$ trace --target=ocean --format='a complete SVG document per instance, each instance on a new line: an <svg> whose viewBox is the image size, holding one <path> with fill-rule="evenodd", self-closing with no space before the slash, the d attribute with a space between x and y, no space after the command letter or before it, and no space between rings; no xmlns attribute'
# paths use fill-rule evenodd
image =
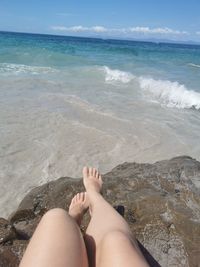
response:
<svg viewBox="0 0 200 267"><path fill-rule="evenodd" d="M58 36L35 34L31 34L0 32L0 193L0 216L6 216L15 209L26 193L34 187L62 176L81 177L81 172L84 165L95 166L103 173L107 172L117 165L126 161L131 162L153 162L181 155L188 155L200 160L200 46L196 45L157 43Z"/></svg>

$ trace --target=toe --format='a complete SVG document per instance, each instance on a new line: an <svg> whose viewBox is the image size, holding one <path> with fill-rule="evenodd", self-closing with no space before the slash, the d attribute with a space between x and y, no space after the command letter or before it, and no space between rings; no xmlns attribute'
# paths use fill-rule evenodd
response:
<svg viewBox="0 0 200 267"><path fill-rule="evenodd" d="M92 169L93 168L89 167L89 175L92 176L93 174L92 173Z"/></svg>
<svg viewBox="0 0 200 267"><path fill-rule="evenodd" d="M79 200L79 193L77 193L76 196L76 202L80 201Z"/></svg>
<svg viewBox="0 0 200 267"><path fill-rule="evenodd" d="M71 201L71 204L74 204L76 197L77 196L74 196Z"/></svg>
<svg viewBox="0 0 200 267"><path fill-rule="evenodd" d="M87 177L89 172L89 170L87 166L86 165L83 169L83 177Z"/></svg>
<svg viewBox="0 0 200 267"><path fill-rule="evenodd" d="M94 167L92 171L93 173L92 174L94 178L96 175L96 169Z"/></svg>
<svg viewBox="0 0 200 267"><path fill-rule="evenodd" d="M84 193L82 191L80 194L80 201L84 202Z"/></svg>

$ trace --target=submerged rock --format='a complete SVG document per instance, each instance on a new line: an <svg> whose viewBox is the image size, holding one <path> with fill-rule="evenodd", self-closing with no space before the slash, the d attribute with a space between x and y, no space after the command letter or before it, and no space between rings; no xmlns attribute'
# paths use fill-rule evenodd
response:
<svg viewBox="0 0 200 267"><path fill-rule="evenodd" d="M187 156L181 156L170 160L160 161L153 164L124 163L116 167L110 172L103 176L104 183L103 194L106 199L114 206L118 206L124 212L124 216L137 238L144 253L151 263L151 266L161 266L166 267L170 266L195 267L200 266L200 162L197 161ZM83 184L81 179L73 179L68 177L64 177L33 189L22 201L17 210L10 216L8 221L4 219L0 219L0 240L4 240L0 245L0 267L17 266L23 254L27 244L35 229L41 217L47 210L57 207L67 209L74 194L84 190ZM83 224L86 228L90 216L86 216Z"/></svg>

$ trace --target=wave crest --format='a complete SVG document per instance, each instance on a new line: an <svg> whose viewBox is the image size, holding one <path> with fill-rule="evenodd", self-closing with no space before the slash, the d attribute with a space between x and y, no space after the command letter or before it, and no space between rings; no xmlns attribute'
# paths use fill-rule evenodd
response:
<svg viewBox="0 0 200 267"><path fill-rule="evenodd" d="M111 82L116 82L129 83L134 77L131 73L118 70L119 69L110 69L109 67L105 66L104 65L103 70L105 74L105 81L110 83Z"/></svg>
<svg viewBox="0 0 200 267"><path fill-rule="evenodd" d="M173 82L166 80L155 80L151 78L147 78L141 77L139 79L139 83L141 88L149 93L157 100L163 104L167 105L168 107L185 108L194 108L198 110L200 109L200 93L190 90L188 90L185 86L180 84L177 82Z"/></svg>
<svg viewBox="0 0 200 267"><path fill-rule="evenodd" d="M200 65L192 63L188 63L189 66L193 67L200 68Z"/></svg>
<svg viewBox="0 0 200 267"><path fill-rule="evenodd" d="M185 85L183 85L177 82L172 82L168 80L158 80L151 78L147 78L142 76L138 77L134 76L132 73L126 72L116 69L111 69L104 65L103 70L105 74L105 81L109 83L121 82L122 83L130 83L133 79L138 82L141 89L149 94L152 99L157 101L162 104L166 105L168 107L185 108L190 109L188 108L193 108L199 110L200 108L200 93L196 92L192 90L188 90ZM197 65L194 66L197 67Z"/></svg>

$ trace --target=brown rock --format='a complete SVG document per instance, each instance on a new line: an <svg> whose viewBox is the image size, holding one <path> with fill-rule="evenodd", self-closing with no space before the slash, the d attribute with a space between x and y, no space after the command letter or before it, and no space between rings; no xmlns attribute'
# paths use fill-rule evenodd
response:
<svg viewBox="0 0 200 267"><path fill-rule="evenodd" d="M10 222L2 218L0 218L0 244L4 244L9 241L11 241L16 238L16 233L15 228L9 223Z"/></svg>
<svg viewBox="0 0 200 267"><path fill-rule="evenodd" d="M3 248L5 249L0 249L0 267L18 267L19 265L19 258L8 248Z"/></svg>
<svg viewBox="0 0 200 267"><path fill-rule="evenodd" d="M157 266L156 261L163 267L179 266L184 267L198 267L200 262L200 162L186 156L175 158L150 164L125 163L118 166L108 173L103 175L104 183L103 195L113 206L124 207L123 213L131 228L140 242L141 247L147 258L152 260L152 256L155 260L150 266ZM54 181L50 182L34 189L24 198L16 212L10 216L10 223L7 221L2 221L2 225L8 224L13 226L17 235L13 238L9 238L7 243L0 245L0 256L5 261L10 258L10 262L17 256L20 261L27 244L42 215L46 211L52 208L57 207L67 209L74 194L84 190L81 179L75 179L64 177ZM89 218L88 214L83 223L83 228L86 228ZM10 236L0 224L0 229L3 229L3 235Z"/></svg>

